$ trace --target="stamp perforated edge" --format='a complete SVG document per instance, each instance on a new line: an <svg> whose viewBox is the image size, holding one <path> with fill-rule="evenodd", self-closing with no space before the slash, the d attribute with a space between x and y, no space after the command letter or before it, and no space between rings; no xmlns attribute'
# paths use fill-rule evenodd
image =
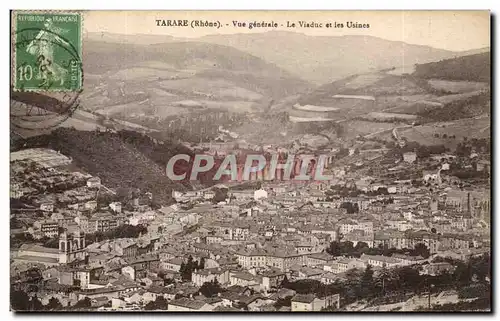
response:
<svg viewBox="0 0 500 321"><path fill-rule="evenodd" d="M12 89L17 92L41 92L39 93L47 92L82 92L84 82L83 63L83 36L84 16L83 11L79 10L11 10L11 79ZM57 89L48 90L43 88L34 88L16 89L16 79L15 75L16 69L16 35L17 31L16 18L17 14L52 14L72 14L79 15L80 19L79 40L79 52L78 53L80 61L82 65L81 69L82 69L80 80L80 85L77 90Z"/></svg>

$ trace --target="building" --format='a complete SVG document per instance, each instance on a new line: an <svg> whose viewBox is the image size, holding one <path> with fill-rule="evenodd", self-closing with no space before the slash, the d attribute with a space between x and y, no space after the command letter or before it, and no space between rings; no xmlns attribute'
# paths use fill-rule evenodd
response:
<svg viewBox="0 0 500 321"><path fill-rule="evenodd" d="M366 261L369 265L376 267L382 267L391 268L400 265L401 261L395 258L383 256L381 255L370 255L362 254L361 259L362 260Z"/></svg>
<svg viewBox="0 0 500 321"><path fill-rule="evenodd" d="M339 232L343 235L346 235L351 232L356 230L360 230L364 232L366 234L372 234L373 232L373 222L369 221L362 221L358 222L350 221L349 222L345 222L341 224L339 228Z"/></svg>
<svg viewBox="0 0 500 321"><path fill-rule="evenodd" d="M53 212L54 210L54 204L51 202L47 202L40 204L40 210L46 212Z"/></svg>
<svg viewBox="0 0 500 321"><path fill-rule="evenodd" d="M343 273L349 270L354 268L363 269L366 267L366 262L359 259L353 259L343 258L335 261L329 265L325 265L323 269L328 272L331 272L336 274Z"/></svg>
<svg viewBox="0 0 500 321"><path fill-rule="evenodd" d="M265 290L269 290L274 288L278 288L280 286L286 275L284 272L277 270L269 270L261 274L262 278L262 288Z"/></svg>
<svg viewBox="0 0 500 321"><path fill-rule="evenodd" d="M407 153L403 153L403 160L407 163L413 164L416 160L417 158L417 154L414 152L405 152Z"/></svg>
<svg viewBox="0 0 500 321"><path fill-rule="evenodd" d="M311 254L306 257L306 262L307 266L313 267L318 266L318 267L322 267L325 265L331 264L334 261L334 257L332 255L322 252L324 253L317 253Z"/></svg>
<svg viewBox="0 0 500 321"><path fill-rule="evenodd" d="M57 221L53 220L45 220L41 221L35 221L33 225L34 230L39 230L43 236L51 238L55 237L59 235L59 224Z"/></svg>
<svg viewBox="0 0 500 321"><path fill-rule="evenodd" d="M177 311L181 312L198 311L211 311L215 308L213 306L203 301L189 298L178 298L180 299L175 299L169 302L168 305L167 311Z"/></svg>
<svg viewBox="0 0 500 321"><path fill-rule="evenodd" d="M85 235L82 231L78 231L73 234L69 235L65 232L62 233L59 238L59 263L68 263L72 262L76 260L80 261L84 261L87 256L85 240Z"/></svg>
<svg viewBox="0 0 500 321"><path fill-rule="evenodd" d="M96 213L89 219L87 225L89 233L96 232L105 232L117 228L119 225L117 217L109 213Z"/></svg>
<svg viewBox="0 0 500 321"><path fill-rule="evenodd" d="M117 213L121 213L122 211L122 206L121 202L113 202L109 204L109 206L113 212Z"/></svg>
<svg viewBox="0 0 500 321"><path fill-rule="evenodd" d="M439 275L445 272L452 272L455 268L454 266L447 262L441 262L439 263L430 263L426 265L424 265L422 269L421 274L435 276Z"/></svg>
<svg viewBox="0 0 500 321"><path fill-rule="evenodd" d="M254 200L268 199L268 192L263 189L259 189L254 192Z"/></svg>
<svg viewBox="0 0 500 321"><path fill-rule="evenodd" d="M174 258L166 261L162 262L161 263L161 267L164 269L172 271L179 272L182 264L183 264L183 260L179 258Z"/></svg>
<svg viewBox="0 0 500 321"><path fill-rule="evenodd" d="M326 297L322 299L318 298L313 294L296 294L291 300L291 311L294 312L320 311L328 307L334 307L339 308L339 304L340 302L338 294Z"/></svg>
<svg viewBox="0 0 500 321"><path fill-rule="evenodd" d="M101 179L98 177L92 177L87 180L87 187L90 188L100 188L101 184Z"/></svg>
<svg viewBox="0 0 500 321"><path fill-rule="evenodd" d="M18 255L14 259L14 261L36 264L41 264L45 266L56 266L60 264L66 264L77 260L80 261L85 261L87 257L87 253L85 249L85 238L84 234L78 231L72 235L69 235L65 232L59 235L59 248L57 249L44 247L36 244L22 244L18 251Z"/></svg>
<svg viewBox="0 0 500 321"><path fill-rule="evenodd" d="M229 270L218 268L213 268L211 269L203 269L197 270L192 273L192 277L191 281L198 286L202 286L206 282L212 282L216 280L220 284L226 284L230 282L229 275Z"/></svg>
<svg viewBox="0 0 500 321"><path fill-rule="evenodd" d="M40 264L47 267L55 266L59 265L59 258L60 254L58 249L44 247L39 245L33 244L22 244L18 250L18 255L14 259L15 262L23 263Z"/></svg>

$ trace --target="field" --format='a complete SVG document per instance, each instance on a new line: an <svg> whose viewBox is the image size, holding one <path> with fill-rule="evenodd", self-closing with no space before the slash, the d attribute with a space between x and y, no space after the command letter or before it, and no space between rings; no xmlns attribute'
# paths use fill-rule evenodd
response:
<svg viewBox="0 0 500 321"><path fill-rule="evenodd" d="M353 120L343 123L344 133L344 137L350 139L356 138L359 135L364 136L372 134L380 133L385 132L390 132L393 128L397 126L397 124L393 123L376 122L360 120Z"/></svg>
<svg viewBox="0 0 500 321"><path fill-rule="evenodd" d="M395 113L381 112L371 112L366 115L362 117L368 120L383 121L397 120L406 121L410 121L415 120L419 117L418 116L410 114Z"/></svg>
<svg viewBox="0 0 500 321"><path fill-rule="evenodd" d="M423 145L436 145L443 144L448 147L453 148L467 136L467 139L476 138L490 138L490 117L480 117L482 118L463 119L455 121L434 123L429 125L420 126L404 129L398 131L401 137L407 138L410 141L415 141ZM447 134L447 138L442 138L443 134ZM439 138L435 137L435 133L439 135ZM451 136L455 136L455 138L448 138Z"/></svg>
<svg viewBox="0 0 500 321"><path fill-rule="evenodd" d="M434 89L440 90L447 91L451 93L462 93L481 90L487 89L489 88L489 84L485 82L480 82L458 81L452 81L435 79L431 79L427 81Z"/></svg>

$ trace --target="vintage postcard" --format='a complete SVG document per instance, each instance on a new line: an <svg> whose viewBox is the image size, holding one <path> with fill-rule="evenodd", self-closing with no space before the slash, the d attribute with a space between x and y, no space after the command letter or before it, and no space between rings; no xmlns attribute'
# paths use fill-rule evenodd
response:
<svg viewBox="0 0 500 321"><path fill-rule="evenodd" d="M10 305L12 311L319 312L491 312L491 102L490 11L129 11L15 10L11 12L10 163Z"/></svg>

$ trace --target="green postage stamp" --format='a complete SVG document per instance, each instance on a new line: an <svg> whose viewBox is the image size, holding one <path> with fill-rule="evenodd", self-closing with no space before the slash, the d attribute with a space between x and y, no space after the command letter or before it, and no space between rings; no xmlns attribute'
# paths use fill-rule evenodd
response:
<svg viewBox="0 0 500 321"><path fill-rule="evenodd" d="M80 13L72 12L44 11L46 12L15 11L13 15L13 86L15 91L78 91L82 88L83 76L81 59L82 53L82 17Z"/></svg>

